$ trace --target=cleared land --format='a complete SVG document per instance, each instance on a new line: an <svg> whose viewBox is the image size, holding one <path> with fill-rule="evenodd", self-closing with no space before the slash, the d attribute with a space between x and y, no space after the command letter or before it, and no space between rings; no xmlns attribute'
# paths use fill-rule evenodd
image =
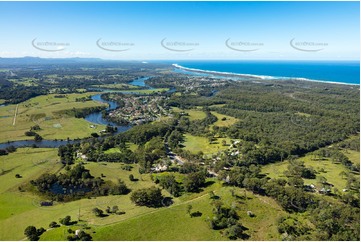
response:
<svg viewBox="0 0 361 242"><path fill-rule="evenodd" d="M355 164L360 164L360 152L355 151L351 150L343 150L343 152L350 160L352 162Z"/></svg>
<svg viewBox="0 0 361 242"><path fill-rule="evenodd" d="M105 105L94 101L76 102L76 98L85 97L96 93L86 93L84 94L68 94L63 98L58 98L53 94L36 97L24 102L18 104L18 108L15 125L13 125L14 115L17 105L0 106L0 125L2 128L2 134L0 138L0 142L31 139L33 137L27 137L24 133L29 130L31 126L38 124L42 129L37 132L45 139L65 139L69 137L70 139L88 137L93 132L97 132L105 128L101 125L99 125L95 128L90 127L91 124L84 119L72 117L65 115L59 115L58 112L74 108L78 109Z"/></svg>
<svg viewBox="0 0 361 242"><path fill-rule="evenodd" d="M339 163L333 163L330 159L318 160L313 160L313 155L308 155L299 159L303 161L306 167L311 167L317 172L316 179L304 179L305 184L314 184L317 188L318 184L318 180L320 176L325 177L329 183L333 184L338 190L344 189L346 185L346 180L339 174L343 171L347 173L350 172L346 167ZM284 174L284 170L285 172L289 163L288 161L281 162L267 165L262 168L262 172L271 178L281 178L288 179Z"/></svg>
<svg viewBox="0 0 361 242"><path fill-rule="evenodd" d="M206 219L214 216L212 213L212 201L206 192L213 190L215 193L226 206L236 206L238 209L238 214L243 225L249 229L246 233L250 235L250 240L279 239L276 226L275 226L277 218L284 214L281 209L273 200L252 195L248 195L246 199L231 197L230 187L221 187L218 182L209 187L192 199L175 204L168 208L163 208L148 214L123 221L116 224L97 229L93 239L100 240L196 240L229 240L222 236L220 232L216 230L211 230L208 226ZM192 205L192 212L200 212L202 216L191 218L186 212L187 205ZM251 210L257 216L252 218L247 216L246 210ZM244 193L242 189L236 188L235 193L240 195ZM271 217L267 216L271 213Z"/></svg>
<svg viewBox="0 0 361 242"><path fill-rule="evenodd" d="M218 120L212 125L222 127L226 126L230 126L237 122L238 120L239 119L229 116L225 115L215 112L211 111L213 112L210 113L217 117ZM226 120L221 120L224 119Z"/></svg>
<svg viewBox="0 0 361 242"><path fill-rule="evenodd" d="M103 152L106 154L115 153L120 153L120 149L118 148L111 148ZM134 152L138 147L139 146L133 143L127 143L127 147L132 151Z"/></svg>
<svg viewBox="0 0 361 242"><path fill-rule="evenodd" d="M205 154L213 154L218 152L224 150L228 149L230 142L230 138L217 138L210 144L208 139L207 138L198 136L194 136L190 134L185 134L185 141L183 144L185 149L195 154L201 151ZM227 140L226 141L228 145L225 146L221 144L223 140Z"/></svg>
<svg viewBox="0 0 361 242"><path fill-rule="evenodd" d="M172 107L172 111L180 113L179 112L189 113L187 114L190 116L188 116L191 121L196 120L198 120L206 118L206 114L203 111L194 109L181 109L176 107Z"/></svg>
<svg viewBox="0 0 361 242"><path fill-rule="evenodd" d="M39 203L40 199L30 193L20 191L19 188L27 184L30 180L35 179L43 173L46 172L56 172L62 167L58 162L57 149L46 149L40 148L36 149L26 148L19 148L15 153L11 153L6 156L1 156L0 195L0 240L20 240L24 238L23 232L27 225L29 225L29 221L34 221L34 224L45 226L45 224L40 222L46 217L52 219L51 215L48 217L47 211L40 208ZM15 178L16 173L17 174L21 175L21 178Z"/></svg>

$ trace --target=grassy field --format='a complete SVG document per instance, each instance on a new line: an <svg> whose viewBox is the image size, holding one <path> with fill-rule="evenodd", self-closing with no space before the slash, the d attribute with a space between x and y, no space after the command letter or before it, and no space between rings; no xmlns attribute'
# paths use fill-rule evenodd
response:
<svg viewBox="0 0 361 242"><path fill-rule="evenodd" d="M115 153L120 153L120 149L118 148L111 148L103 152L106 154ZM127 147L132 151L134 152L138 147L139 146L133 143L127 143Z"/></svg>
<svg viewBox="0 0 361 242"><path fill-rule="evenodd" d="M45 172L57 172L62 167L57 161L57 149L40 149L22 148L6 156L2 156L1 164L5 173L0 176L1 187L0 194L0 240L20 240L24 238L23 231L29 225L47 228L50 222L54 221L58 222L59 218L69 215L77 221L80 207L80 220L86 220L89 224L98 226L116 222L122 219L153 210L152 208L138 207L131 203L130 198L130 194L121 196L107 196L88 199L88 198L67 203L57 203L53 206L49 207L40 207L39 204L42 199L29 192L22 192L18 191L18 187L36 178ZM97 176L104 175L107 179L115 181L119 178L125 181L128 186L132 189L154 186L154 184L150 179L150 174L138 175L138 168L135 164L133 171L125 171L121 169L122 164L116 163L100 163L89 163L85 165L90 171L92 175ZM96 218L91 211L95 207L102 209L115 205L119 206L119 210L125 210L127 214L121 215L115 215L105 218ZM139 180L136 182L129 182L129 174L134 174ZM15 178L15 174L20 174L23 178ZM57 237L57 240L63 240L67 237ZM57 233L57 229L53 229L51 233ZM17 226L8 226L15 224Z"/></svg>
<svg viewBox="0 0 361 242"><path fill-rule="evenodd" d="M352 163L356 164L360 164L360 152L355 151L351 150L343 150L343 153L349 158Z"/></svg>
<svg viewBox="0 0 361 242"><path fill-rule="evenodd" d="M1 186L0 191L0 240L21 240L25 239L23 232L27 226L32 225L50 230L41 235L41 240L66 240L68 228L85 230L92 235L95 240L224 240L220 232L209 229L206 219L213 216L211 201L208 193L213 190L226 206L237 205L242 224L247 227L251 240L278 239L275 220L284 213L276 203L270 198L253 195L247 192L247 199L241 198L245 190L234 188L238 198L231 196L230 187L223 187L216 179L209 179L212 183L199 193L190 193L173 199L174 204L169 207L157 208L151 208L135 206L130 200L130 195L97 197L98 198L88 198L66 203L56 203L50 207L42 207L38 205L42 199L27 191L19 192L18 187L23 185L36 178L45 172L59 172L62 168L58 161L57 149L45 149L19 148L16 152L2 157L2 169L3 173L0 177ZM85 166L93 176L97 177L103 175L104 179L115 181L122 179L131 190L149 187L154 185L149 174L138 174L138 164L132 164L133 168L131 171L122 170L123 163L86 162ZM99 218L92 213L92 209L97 207L103 210L114 205L118 206L120 210L126 213L122 215L110 215L106 217ZM51 230L48 226L51 221L57 221L69 214L73 221L81 220L76 224L69 227L62 226ZM189 203L193 206L192 212L198 211L203 215L191 218L186 212L186 208ZM252 219L245 214L249 209L257 216ZM139 180L132 183L128 178L131 173ZM169 192L163 191L164 196L170 196ZM15 178L15 174L20 174L23 178Z"/></svg>
<svg viewBox="0 0 361 242"><path fill-rule="evenodd" d="M38 132L44 139L53 139L80 138L90 136L91 132L96 132L104 129L104 126L98 124L96 128L90 128L90 123L83 119L77 119L77 118L64 115L58 116L56 112L64 110L68 110L74 108L82 108L98 106L103 104L94 101L80 102L76 102L74 99L91 95L95 93L86 93L84 94L67 94L65 98L56 98L53 94L36 97L16 105L11 105L0 107L0 124L2 128L2 134L0 138L0 142L4 142L8 141L32 139L32 137L25 136L24 133L29 130L31 126L38 124L43 129ZM16 119L14 122L15 111L16 113Z"/></svg>
<svg viewBox="0 0 361 242"><path fill-rule="evenodd" d="M306 167L310 167L314 168L317 173L316 179L304 179L305 184L313 184L317 186L317 178L321 176L325 177L329 183L333 184L338 190L344 189L346 184L346 180L341 177L340 172L344 171L348 173L350 171L346 167L341 164L337 163L332 163L330 159L322 160L313 160L311 154L306 156L299 159L304 161ZM284 171L287 170L287 167L289 164L288 160L283 162L281 162L267 165L263 167L262 172L271 178L282 178L286 179L288 178L284 175ZM324 172L321 171L323 168Z"/></svg>
<svg viewBox="0 0 361 242"><path fill-rule="evenodd" d="M212 112L210 113L217 117L218 120L213 124L213 125L221 127L227 126L231 126L232 125L238 121L238 119L230 116L224 115L216 112ZM224 118L226 118L226 120L221 120Z"/></svg>
<svg viewBox="0 0 361 242"><path fill-rule="evenodd" d="M172 107L172 111L177 112L183 112L188 113L189 116L188 116L191 121L196 120L198 120L206 118L206 114L201 110L191 109L181 109L176 107Z"/></svg>
<svg viewBox="0 0 361 242"><path fill-rule="evenodd" d="M113 225L98 228L93 236L95 240L227 240L227 238L222 236L220 232L216 230L211 230L208 226L206 219L213 218L211 200L207 192L211 190L216 194L225 205L230 206L235 205L238 209L238 214L243 225L249 229L246 233L250 235L250 240L264 240L266 239L275 240L279 239L275 224L278 217L284 214L279 206L271 199L248 194L247 199L231 197L230 187L222 187L219 183L215 183L199 194L194 198L178 203L177 202L168 208L162 208L152 212L125 220ZM192 212L200 212L202 216L191 218L186 212L187 205L192 205ZM252 218L248 217L246 213L250 209L256 216ZM244 194L243 190L236 188L235 190L236 194Z"/></svg>
<svg viewBox="0 0 361 242"><path fill-rule="evenodd" d="M42 220L42 213L46 212L45 210L41 210L38 204L39 198L27 192L21 192L17 189L30 181L30 180L35 179L41 174L45 172L57 172L61 167L58 161L57 153L57 149L50 149L40 148L36 149L26 148L19 148L15 153L11 153L6 156L1 156L0 195L0 240L19 240L24 238L23 231L30 221ZM15 174L20 174L23 178L15 178Z"/></svg>
<svg viewBox="0 0 361 242"><path fill-rule="evenodd" d="M205 154L213 154L218 152L219 151L225 150L229 147L227 146L223 146L222 144L222 140L226 140L226 141L229 146L230 142L230 138L218 138L210 144L208 139L204 137L196 136L194 136L190 134L185 134L185 142L182 144L186 147L183 148L190 151L190 152L195 154L201 151Z"/></svg>

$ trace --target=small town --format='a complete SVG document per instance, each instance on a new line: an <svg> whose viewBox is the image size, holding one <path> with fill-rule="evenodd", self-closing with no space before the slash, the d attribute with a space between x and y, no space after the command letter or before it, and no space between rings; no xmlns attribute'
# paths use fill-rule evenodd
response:
<svg viewBox="0 0 361 242"><path fill-rule="evenodd" d="M163 116L168 116L169 112L161 105L166 98L163 96L125 96L114 96L113 98L121 104L118 108L112 111L108 115L109 119L115 122L122 124L133 125L137 125L149 122L154 121Z"/></svg>

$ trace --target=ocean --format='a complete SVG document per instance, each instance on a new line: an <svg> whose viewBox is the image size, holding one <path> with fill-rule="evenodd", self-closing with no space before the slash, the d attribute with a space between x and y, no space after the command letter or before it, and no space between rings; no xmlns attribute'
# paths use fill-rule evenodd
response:
<svg viewBox="0 0 361 242"><path fill-rule="evenodd" d="M299 78L316 81L332 82L349 84L360 85L360 63L357 61L212 61L204 61L199 60L195 61L172 61L171 64L176 64L183 67L197 69L206 71L223 72L254 75L266 78L285 78L289 77L294 78Z"/></svg>

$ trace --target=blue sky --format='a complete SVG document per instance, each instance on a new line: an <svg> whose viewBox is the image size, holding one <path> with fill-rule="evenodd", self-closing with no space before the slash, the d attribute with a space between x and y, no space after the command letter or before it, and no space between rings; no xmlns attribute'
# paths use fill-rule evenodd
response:
<svg viewBox="0 0 361 242"><path fill-rule="evenodd" d="M145 60L154 59L221 59L300 60L359 60L360 52L360 10L359 2L0 2L0 57L38 56L43 57L97 57L109 59ZM126 50L124 51L108 51L110 50Z"/></svg>

